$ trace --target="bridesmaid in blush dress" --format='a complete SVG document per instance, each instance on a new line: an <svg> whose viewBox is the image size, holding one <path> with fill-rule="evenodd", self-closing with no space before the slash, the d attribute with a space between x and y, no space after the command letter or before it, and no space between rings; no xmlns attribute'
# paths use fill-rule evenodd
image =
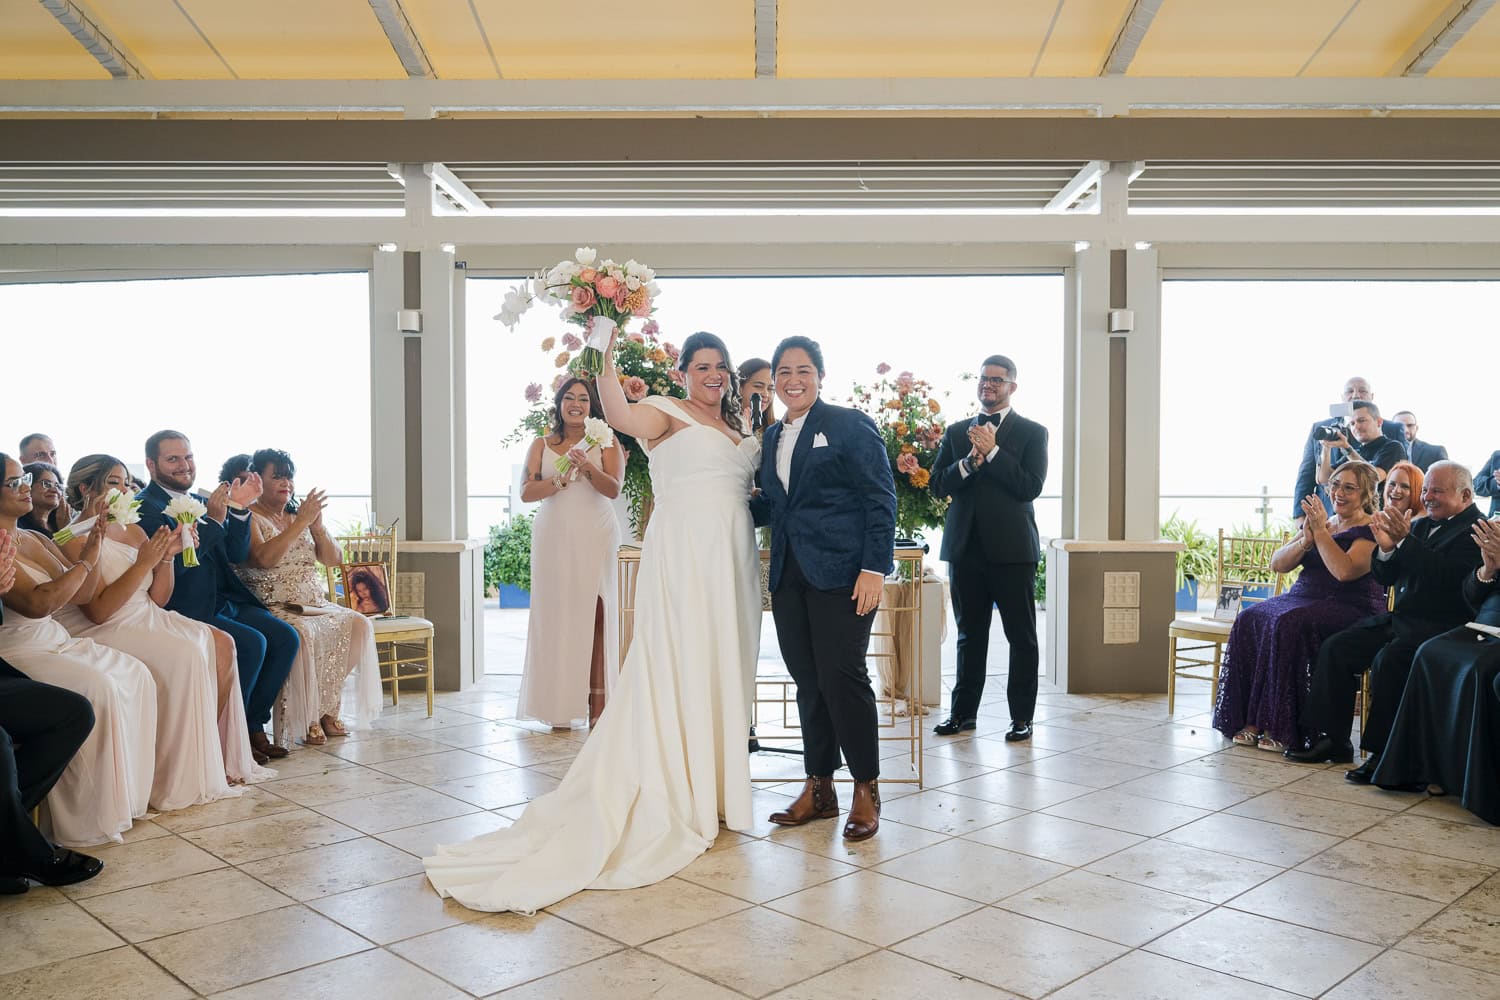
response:
<svg viewBox="0 0 1500 1000"><path fill-rule="evenodd" d="M1329 636L1385 608L1385 591L1369 574L1375 543L1368 523L1376 505L1377 478L1373 465L1350 461L1335 471L1328 488L1336 516L1331 521L1316 498L1303 498L1304 521L1301 532L1272 556L1272 569L1282 573L1301 567L1302 572L1290 591L1242 609L1231 628L1220 676L1219 696L1212 725L1239 744L1277 752L1305 742L1298 721L1320 645Z"/></svg>
<svg viewBox="0 0 1500 1000"><path fill-rule="evenodd" d="M534 441L527 456L522 501L541 502L532 527L531 594L525 663L515 718L543 722L560 731L584 722L593 725L603 708L618 662L616 571L621 530L611 502L619 495L624 462L619 442L583 449L585 417L603 418L594 387L581 379L569 378L561 384L555 396L550 433ZM556 462L565 456L573 465L566 474L557 472Z"/></svg>

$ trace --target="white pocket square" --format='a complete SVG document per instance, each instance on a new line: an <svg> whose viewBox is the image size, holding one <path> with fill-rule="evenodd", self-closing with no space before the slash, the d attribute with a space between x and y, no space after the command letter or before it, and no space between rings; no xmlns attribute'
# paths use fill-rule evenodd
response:
<svg viewBox="0 0 1500 1000"><path fill-rule="evenodd" d="M829 446L825 435L820 432L815 434L812 445L813 448L820 448Z"/></svg>

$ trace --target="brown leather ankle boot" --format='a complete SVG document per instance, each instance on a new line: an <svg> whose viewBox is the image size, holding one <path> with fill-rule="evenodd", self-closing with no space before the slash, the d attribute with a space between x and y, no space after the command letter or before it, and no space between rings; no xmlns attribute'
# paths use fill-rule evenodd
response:
<svg viewBox="0 0 1500 1000"><path fill-rule="evenodd" d="M852 841L862 841L874 836L878 829L881 804L877 780L865 782L856 782L848 818L843 833L844 839Z"/></svg>
<svg viewBox="0 0 1500 1000"><path fill-rule="evenodd" d="M836 817L840 812L832 776L807 776L801 795L786 810L775 812L769 818L771 822L781 825L798 826L814 820Z"/></svg>

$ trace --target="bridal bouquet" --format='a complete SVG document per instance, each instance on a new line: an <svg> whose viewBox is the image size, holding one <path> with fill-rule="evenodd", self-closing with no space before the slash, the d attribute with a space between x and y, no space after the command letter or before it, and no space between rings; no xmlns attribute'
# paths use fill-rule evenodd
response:
<svg viewBox="0 0 1500 1000"><path fill-rule="evenodd" d="M106 498L108 507L107 518L110 523L115 523L125 526L136 523L140 520L139 509L141 502L133 497L117 489L111 489ZM64 527L53 535L53 540L59 545L65 545L79 535L90 530L96 522L95 516L82 519Z"/></svg>
<svg viewBox="0 0 1500 1000"><path fill-rule="evenodd" d="M506 293L501 310L495 318L512 329L537 298L549 298L562 303L561 319L584 328L583 350L577 366L592 377L598 376L603 369L603 354L616 327L622 327L630 318L651 316L659 290L652 269L632 259L621 265L610 259L597 260L597 251L589 246L576 250L574 259L560 261L550 269ZM558 356L557 367L568 365L567 351Z"/></svg>
<svg viewBox="0 0 1500 1000"><path fill-rule="evenodd" d="M164 512L168 519L176 521L181 527L183 541L182 558L184 567L196 567L200 564L189 528L208 512L205 505L193 497L184 495L172 499L166 506Z"/></svg>
<svg viewBox="0 0 1500 1000"><path fill-rule="evenodd" d="M909 370L888 378L891 367L882 363L876 370L879 379L872 387L854 386L854 403L874 419L887 449L897 496L897 532L900 537L915 538L922 527L941 527L948 501L933 495L929 489L931 472L944 431L941 406L929 383L918 379Z"/></svg>
<svg viewBox="0 0 1500 1000"><path fill-rule="evenodd" d="M584 419L584 435L580 446L585 450L598 446L610 446L613 442L613 432L609 425L602 419L590 416ZM555 458L554 467L559 475L566 475L572 470L572 461L566 454Z"/></svg>

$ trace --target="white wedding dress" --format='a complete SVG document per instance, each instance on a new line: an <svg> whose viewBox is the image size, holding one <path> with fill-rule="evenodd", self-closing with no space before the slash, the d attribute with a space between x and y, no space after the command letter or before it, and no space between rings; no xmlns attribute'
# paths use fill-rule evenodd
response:
<svg viewBox="0 0 1500 1000"><path fill-rule="evenodd" d="M759 442L750 437L736 445L721 431L698 422L666 398L650 397L643 401L688 424L657 445L649 456L655 503L644 542L637 581L633 642L603 714L558 789L534 800L513 826L456 846L439 846L437 856L424 859L429 880L441 895L478 910L531 913L584 889L628 889L658 882L678 872L714 843L721 818L729 829L746 829L752 824L747 734L751 716L746 679L758 657L761 620L759 562L747 500L759 458ZM579 629L592 623L588 606L579 609Z"/></svg>

